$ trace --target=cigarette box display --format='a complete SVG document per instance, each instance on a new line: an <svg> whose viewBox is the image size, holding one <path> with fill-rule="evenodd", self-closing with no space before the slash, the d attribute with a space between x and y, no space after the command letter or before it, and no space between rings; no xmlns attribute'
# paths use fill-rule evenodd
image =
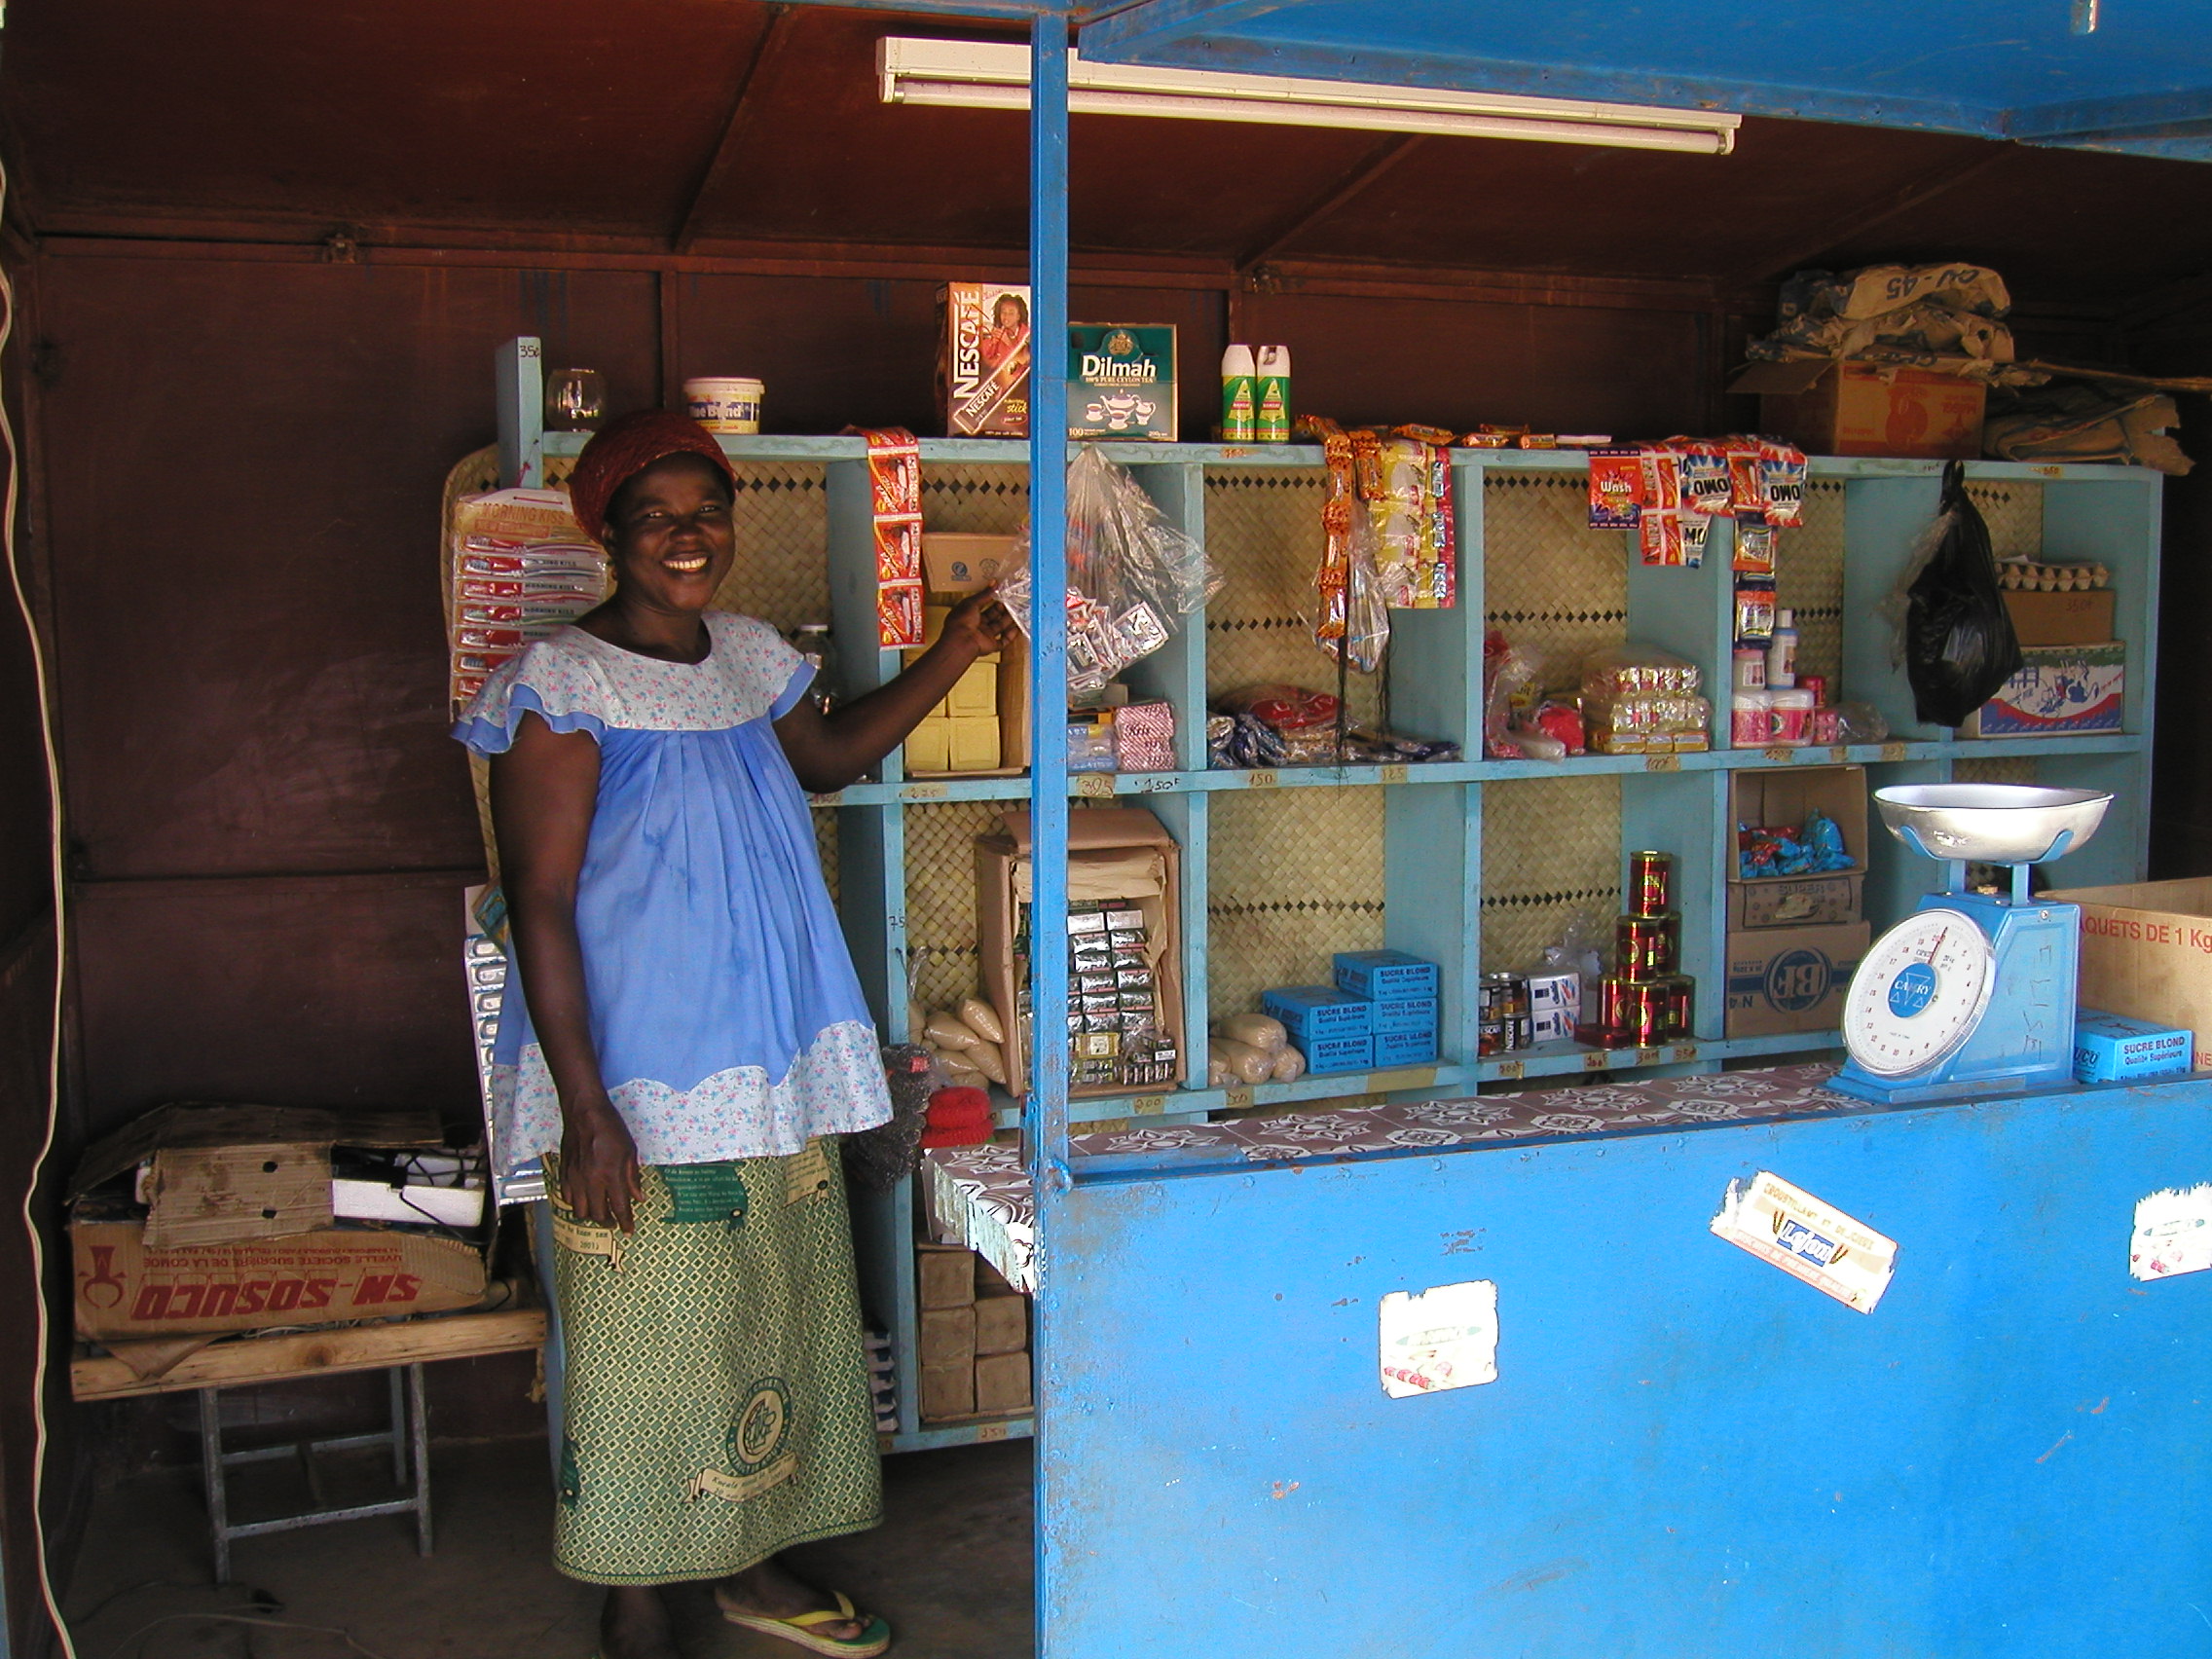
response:
<svg viewBox="0 0 2212 1659"><path fill-rule="evenodd" d="M1377 1001L1412 999L1434 999L1439 996L1440 973L1438 965L1398 949L1341 952L1334 957L1334 979L1338 988L1353 995Z"/></svg>

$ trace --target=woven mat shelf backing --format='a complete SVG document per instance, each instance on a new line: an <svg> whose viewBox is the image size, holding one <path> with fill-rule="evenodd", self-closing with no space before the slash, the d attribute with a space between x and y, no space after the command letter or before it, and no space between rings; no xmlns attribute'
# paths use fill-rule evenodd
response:
<svg viewBox="0 0 2212 1659"><path fill-rule="evenodd" d="M924 469L922 498L923 519L926 531L988 535L1014 535L1021 532L1028 510L1027 471L1025 466L995 464L931 464Z"/></svg>
<svg viewBox="0 0 2212 1659"><path fill-rule="evenodd" d="M1796 660L1798 674L1826 676L1832 698L1850 695L1840 683L1844 581L1846 490L1842 481L1812 481L1807 488L1803 526L1777 531L1777 605L1792 608L1799 638Z"/></svg>
<svg viewBox="0 0 2212 1659"><path fill-rule="evenodd" d="M1611 775L1524 781L1484 792L1482 836L1481 954L1484 971L1527 970L1577 913L1587 913L1607 925L1620 906L1621 834L1620 780Z"/></svg>
<svg viewBox="0 0 2212 1659"><path fill-rule="evenodd" d="M1284 682L1335 692L1339 668L1310 639L1311 581L1323 549L1320 513L1325 495L1325 474L1318 468L1209 469L1205 476L1204 515L1207 550L1226 584L1205 609L1205 682L1209 698L1252 684ZM1370 723L1380 718L1380 679L1354 674L1349 677L1348 697L1353 720Z"/></svg>
<svg viewBox="0 0 2212 1659"><path fill-rule="evenodd" d="M1959 783L2032 785L2039 783L2039 761L2031 756L1968 758L1953 761L1952 780Z"/></svg>
<svg viewBox="0 0 2212 1659"><path fill-rule="evenodd" d="M978 990L978 956L975 899L976 867L974 845L977 836L997 830L1007 803L983 801L910 804L903 810L905 904L908 955L916 998L932 1009L946 1008Z"/></svg>
<svg viewBox="0 0 2212 1659"><path fill-rule="evenodd" d="M1572 684L1581 656L1629 638L1626 533L1589 528L1587 482L1580 474L1500 474L1486 476L1483 493L1484 600L1487 624L1503 632L1510 645L1539 653L1546 661L1547 681Z"/></svg>
<svg viewBox="0 0 2212 1659"><path fill-rule="evenodd" d="M1380 788L1221 793L1211 803L1208 835L1208 1002L1212 1017L1258 1010L1261 992L1275 986L1329 982L1334 952L1377 948L1384 945L1384 796Z"/></svg>

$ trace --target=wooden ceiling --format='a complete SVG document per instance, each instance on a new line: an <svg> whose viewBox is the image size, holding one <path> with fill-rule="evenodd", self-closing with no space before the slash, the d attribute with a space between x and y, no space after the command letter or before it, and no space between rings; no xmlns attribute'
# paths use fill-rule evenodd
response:
<svg viewBox="0 0 2212 1659"><path fill-rule="evenodd" d="M1024 238L1025 129L1018 114L881 105L873 80L873 42L887 32L1014 38L1004 29L838 7L777 7L742 0L232 0L217 11L160 0L16 0L0 55L0 107L18 220L38 234L316 243L339 230L370 245L544 247L645 256L833 247L1018 252ZM2212 268L2212 166L2000 145L1968 138L1771 120L1747 120L1735 156L1712 158L1474 139L1395 140L1380 134L1092 117L1076 120L1072 223L1081 252L1217 272L1274 258L1469 271L1703 278L1727 293L1802 265L1963 257L1997 267L2024 300L2111 311L2158 305Z"/></svg>

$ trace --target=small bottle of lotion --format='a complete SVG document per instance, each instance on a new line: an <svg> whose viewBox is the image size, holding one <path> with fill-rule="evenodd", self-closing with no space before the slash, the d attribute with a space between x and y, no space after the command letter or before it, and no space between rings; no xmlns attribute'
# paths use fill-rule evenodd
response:
<svg viewBox="0 0 2212 1659"><path fill-rule="evenodd" d="M1766 686L1771 689L1789 688L1795 685L1795 657L1799 637L1794 625L1793 611L1788 608L1779 608L1767 649Z"/></svg>

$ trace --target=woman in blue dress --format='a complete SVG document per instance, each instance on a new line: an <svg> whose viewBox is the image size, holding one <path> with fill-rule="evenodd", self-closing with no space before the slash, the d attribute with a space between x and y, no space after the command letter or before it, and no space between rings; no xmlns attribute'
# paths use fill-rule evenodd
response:
<svg viewBox="0 0 2212 1659"><path fill-rule="evenodd" d="M725 1618L818 1652L870 1656L890 1645L886 1623L799 1582L776 1559L787 1546L876 1525L881 1493L841 1175L830 1137L886 1122L890 1109L876 1037L822 874L804 792L844 788L902 741L977 657L1016 641L1011 617L985 593L955 609L933 647L894 682L826 715L807 694L812 669L763 622L707 608L734 560L732 471L712 434L681 416L647 411L613 422L589 443L570 481L577 520L608 548L616 584L607 603L499 669L455 733L490 760L492 808L520 990L502 1021L493 1084L496 1140L507 1167L543 1157L553 1197L551 1285L568 1351L555 1561L567 1574L606 1585L602 1659L676 1659L662 1585L707 1580Z"/></svg>

